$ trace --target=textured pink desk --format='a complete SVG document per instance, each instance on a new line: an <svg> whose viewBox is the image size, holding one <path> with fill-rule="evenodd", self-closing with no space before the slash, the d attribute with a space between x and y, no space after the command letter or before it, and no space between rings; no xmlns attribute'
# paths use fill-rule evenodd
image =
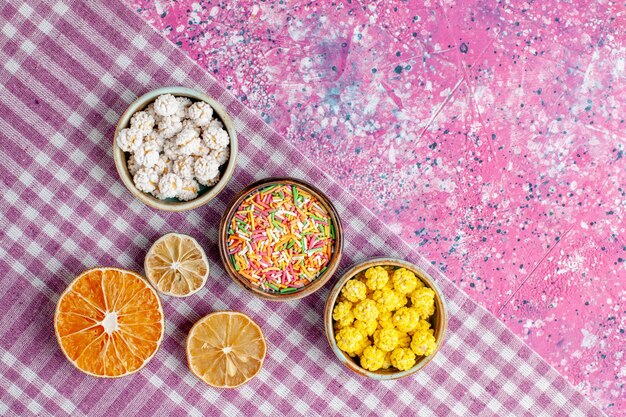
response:
<svg viewBox="0 0 626 417"><path fill-rule="evenodd" d="M626 239L624 229L626 190L624 147L626 143L626 37L623 31L626 15L623 2L578 1L574 2L466 1L388 2L316 2L292 10L277 1L239 1L237 6L180 2L126 0L148 21L200 63L251 108L352 191L469 294L492 311L598 405L612 416L626 416L626 357L622 357L626 344Z"/></svg>

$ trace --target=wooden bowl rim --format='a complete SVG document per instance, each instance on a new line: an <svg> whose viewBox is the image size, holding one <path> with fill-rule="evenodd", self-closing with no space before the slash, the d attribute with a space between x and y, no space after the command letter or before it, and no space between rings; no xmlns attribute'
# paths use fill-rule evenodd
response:
<svg viewBox="0 0 626 417"><path fill-rule="evenodd" d="M442 347L448 327L448 310L443 292L433 278L421 268L416 265L402 259L386 257L377 257L358 262L350 267L337 281L328 296L325 306L324 317L326 337L333 351L339 360L350 370L362 376L377 380L392 380L406 377L420 371L433 359ZM405 371L369 371L357 365L352 358L339 349L335 341L333 324L332 311L341 290L347 281L360 272L374 266L386 266L405 267L415 273L426 286L434 290L438 316L438 327L435 332L436 342L436 349L431 355L423 357L411 368Z"/></svg>
<svg viewBox="0 0 626 417"><path fill-rule="evenodd" d="M306 297L321 288L335 273L339 265L343 252L343 229L339 215L329 198L318 188L303 180L290 177L270 177L253 182L245 187L234 196L221 219L219 227L218 240L219 253L227 273L237 284L259 297L271 301L289 301ZM227 248L228 225L236 209L247 196L258 189L278 183L292 184L303 188L315 196L328 212L335 227L335 251L331 258L327 269L322 275L299 291L286 294L275 294L266 292L251 285L247 279L239 274L231 264Z"/></svg>
<svg viewBox="0 0 626 417"><path fill-rule="evenodd" d="M119 119L113 138L113 155L116 169L126 188L139 200L150 207L166 211L180 212L197 208L207 203L217 196L226 186L232 177L237 163L238 153L238 142L233 122L223 105L216 100L204 93L196 90L180 86L171 86L155 89L144 94L131 103ZM137 189L128 170L126 159L126 153L117 146L116 139L119 131L127 127L133 114L143 109L159 96L165 94L187 97L199 101L203 101L210 105L223 123L230 137L230 155L224 173L218 183L211 187L203 194L192 200L188 201L171 202L159 199Z"/></svg>

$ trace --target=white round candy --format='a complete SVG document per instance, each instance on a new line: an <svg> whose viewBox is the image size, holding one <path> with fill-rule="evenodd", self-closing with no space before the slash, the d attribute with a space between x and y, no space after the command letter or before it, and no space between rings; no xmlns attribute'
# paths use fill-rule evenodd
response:
<svg viewBox="0 0 626 417"><path fill-rule="evenodd" d="M228 133L223 129L223 125L220 121L215 119L209 125L205 127L202 135L205 145L211 149L218 150L222 149L228 146L230 142Z"/></svg>
<svg viewBox="0 0 626 417"><path fill-rule="evenodd" d="M208 125L211 121L213 113L211 106L204 102L200 101L191 105L187 110L187 116L198 126L204 126Z"/></svg>
<svg viewBox="0 0 626 417"><path fill-rule="evenodd" d="M173 164L171 160L167 158L163 153L159 157L159 161L154 165L152 169L154 169L156 173L160 176L172 172Z"/></svg>
<svg viewBox="0 0 626 417"><path fill-rule="evenodd" d="M190 155L197 151L200 147L201 141L197 133L194 129L189 128L181 131L176 137L175 142L179 149L179 153L183 155Z"/></svg>
<svg viewBox="0 0 626 417"><path fill-rule="evenodd" d="M199 189L198 183L192 178L188 178L183 180L182 187L177 196L180 200L187 201L191 200L197 197Z"/></svg>
<svg viewBox="0 0 626 417"><path fill-rule="evenodd" d="M154 170L144 167L137 171L133 178L136 187L141 191L148 193L150 193L154 191L159 182L159 176Z"/></svg>
<svg viewBox="0 0 626 417"><path fill-rule="evenodd" d="M192 101L187 97L176 97L176 99L178 103L178 108L176 114L178 116L182 119L187 117L187 109L192 105Z"/></svg>
<svg viewBox="0 0 626 417"><path fill-rule="evenodd" d="M154 109L155 113L163 117L172 116L176 114L180 105L174 96L170 94L165 94L158 97L157 98L154 103Z"/></svg>
<svg viewBox="0 0 626 417"><path fill-rule="evenodd" d="M213 182L217 177L219 180L219 168L220 164L216 160L210 156L205 156L197 159L194 166L194 174L197 179L201 184L208 185L212 185L218 181Z"/></svg>
<svg viewBox="0 0 626 417"><path fill-rule="evenodd" d="M131 118L130 122L131 126L141 132L141 134L146 135L150 134L153 130L155 123L154 116L149 113L144 111L141 111L134 114Z"/></svg>
<svg viewBox="0 0 626 417"><path fill-rule="evenodd" d="M127 166L129 172L133 177L135 174L141 167L137 162L133 154L131 154L127 162Z"/></svg>
<svg viewBox="0 0 626 417"><path fill-rule="evenodd" d="M169 198L176 197L180 191L182 187L183 183L182 179L178 175L171 173L169 173L162 176L160 180L158 185L159 191L159 198Z"/></svg>
<svg viewBox="0 0 626 417"><path fill-rule="evenodd" d="M180 156L177 160L173 161L172 168L172 172L184 179L192 179L194 176L194 170L195 158L191 156Z"/></svg>
<svg viewBox="0 0 626 417"><path fill-rule="evenodd" d="M149 168L153 166L158 162L160 157L158 144L153 140L144 142L139 146L134 155L137 163L145 167Z"/></svg>
<svg viewBox="0 0 626 417"><path fill-rule="evenodd" d="M219 150L213 150L210 155L217 161L219 165L221 165L225 163L229 160L230 154L230 149L231 148L227 147Z"/></svg>
<svg viewBox="0 0 626 417"><path fill-rule="evenodd" d="M159 133L166 139L170 138L174 136L179 133L182 129L182 123L180 119L176 116L167 116L162 118L158 125Z"/></svg>
<svg viewBox="0 0 626 417"><path fill-rule="evenodd" d="M116 140L119 148L126 152L133 152L141 145L143 138L142 133L138 130L134 128L127 128L121 130L118 134Z"/></svg>

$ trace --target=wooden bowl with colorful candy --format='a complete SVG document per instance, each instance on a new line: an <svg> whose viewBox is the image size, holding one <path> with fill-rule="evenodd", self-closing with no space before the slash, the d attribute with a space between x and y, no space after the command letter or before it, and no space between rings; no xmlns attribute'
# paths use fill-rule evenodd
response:
<svg viewBox="0 0 626 417"><path fill-rule="evenodd" d="M322 287L335 272L341 259L343 246L343 231L337 211L329 200L319 189L301 180L290 178L269 178L251 184L236 195L221 220L219 234L219 252L227 273L234 281L261 298L276 301L285 301L305 297Z"/></svg>
<svg viewBox="0 0 626 417"><path fill-rule="evenodd" d="M341 362L351 370L361 375L378 380L396 379L410 375L422 369L433 358L440 348L444 339L448 320L447 308L441 291L433 279L418 267L405 261L391 258L376 258L359 263L352 267L338 280L327 299L324 317L327 337L332 349Z"/></svg>

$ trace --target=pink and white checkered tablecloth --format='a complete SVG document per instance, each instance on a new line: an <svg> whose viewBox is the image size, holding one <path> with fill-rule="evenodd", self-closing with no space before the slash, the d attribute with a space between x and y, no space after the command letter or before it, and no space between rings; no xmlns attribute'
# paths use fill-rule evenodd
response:
<svg viewBox="0 0 626 417"><path fill-rule="evenodd" d="M0 241L0 415L232 415L438 415L598 416L603 414L493 316L468 298L433 266L388 230L375 216L254 115L183 54L118 1L61 1L53 2L1 3L0 8L0 164L2 169ZM369 256L392 255L417 263L435 277L446 294L451 316L446 345L429 366L417 375L396 381L376 382L352 374L336 360L326 341L322 313L329 286L306 299L285 303L264 302L243 291L224 274L217 253L217 226L226 204L238 190L252 181L277 174L308 179L328 194L339 209L347 234L342 268ZM208 252L213 272L205 288L188 299L163 298L168 330L161 349L147 367L132 376L112 381L88 377L75 370L59 351L52 328L53 313L58 296L77 273L97 265L114 265L140 271L147 248L157 237L172 230L195 236ZM240 141L239 163L233 180L217 200L190 213L168 213L152 210L131 196L118 179L111 153L113 129L122 112L138 95L164 85L183 85L205 91L223 103L234 118ZM258 377L238 390L220 390L207 387L187 370L183 341L192 324L202 316L217 309L243 310L262 326L268 340L268 356Z"/></svg>

